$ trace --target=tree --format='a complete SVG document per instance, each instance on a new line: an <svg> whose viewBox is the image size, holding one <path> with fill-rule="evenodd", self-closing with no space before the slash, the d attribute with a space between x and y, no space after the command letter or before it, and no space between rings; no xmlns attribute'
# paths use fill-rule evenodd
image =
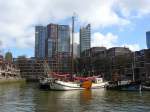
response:
<svg viewBox="0 0 150 112"><path fill-rule="evenodd" d="M12 62L12 59L13 57L11 52L7 52L5 55L5 60L9 62Z"/></svg>

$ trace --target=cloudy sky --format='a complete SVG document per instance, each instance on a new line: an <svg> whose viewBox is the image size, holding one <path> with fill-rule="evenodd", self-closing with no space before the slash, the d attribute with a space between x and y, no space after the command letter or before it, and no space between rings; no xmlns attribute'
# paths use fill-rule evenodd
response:
<svg viewBox="0 0 150 112"><path fill-rule="evenodd" d="M145 33L146 31L150 30L150 0L0 0L0 27L1 25L0 34L0 48L2 52L11 51L15 57L20 56L18 55L34 56L34 29L35 25L45 25L49 23L71 24L71 17L74 11L77 17L75 27L76 25L76 41L78 42L79 27L90 23L92 28L92 46L105 46L108 48L115 46L124 46L129 47L132 51L146 48L146 44Z"/></svg>

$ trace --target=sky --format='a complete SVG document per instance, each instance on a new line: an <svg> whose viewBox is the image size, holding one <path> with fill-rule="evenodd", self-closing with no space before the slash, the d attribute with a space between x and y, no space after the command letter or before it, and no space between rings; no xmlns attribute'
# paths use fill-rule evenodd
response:
<svg viewBox="0 0 150 112"><path fill-rule="evenodd" d="M92 47L97 46L104 46L108 48L115 47L129 47L133 52L138 50L147 48L146 45L146 31L150 31L150 0L0 0L0 47L1 55L8 51L12 51L14 58L21 55L25 55L28 57L34 56L35 26L38 25L46 25L50 23L66 24L71 25L71 17L75 11L76 16L75 27L75 42L79 43L79 28L89 23L91 24L91 43Z"/></svg>

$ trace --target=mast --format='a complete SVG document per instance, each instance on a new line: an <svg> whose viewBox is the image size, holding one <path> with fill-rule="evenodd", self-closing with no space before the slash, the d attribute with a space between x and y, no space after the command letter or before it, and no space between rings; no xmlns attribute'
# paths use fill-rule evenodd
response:
<svg viewBox="0 0 150 112"><path fill-rule="evenodd" d="M57 73L60 72L60 58L59 54L60 56L58 49L58 43L59 45L58 40L58 28L59 26L57 24L57 32L56 45L56 51L57 57L56 55L57 59L56 58L57 62Z"/></svg>
<svg viewBox="0 0 150 112"><path fill-rule="evenodd" d="M135 81L135 74L134 70L135 66L135 51L133 54L133 60L132 67L133 77L133 81Z"/></svg>
<svg viewBox="0 0 150 112"><path fill-rule="evenodd" d="M72 64L71 68L72 66L71 73L73 77L74 69L74 58L73 54L74 52L73 48L74 36L74 23L75 15L73 15L72 18L72 52L71 53L72 63L70 64Z"/></svg>

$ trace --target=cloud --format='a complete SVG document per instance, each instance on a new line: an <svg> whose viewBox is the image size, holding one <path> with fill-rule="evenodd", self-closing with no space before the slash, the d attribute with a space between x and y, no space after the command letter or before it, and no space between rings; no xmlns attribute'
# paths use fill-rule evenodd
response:
<svg viewBox="0 0 150 112"><path fill-rule="evenodd" d="M106 27L112 25L124 25L129 23L129 21L125 19L120 17L113 11L113 7L114 3L113 0L108 1L102 0L93 0L91 3L91 0L78 0L74 1L68 0L37 0L12 0L14 1L6 0L0 0L0 12L1 16L0 21L1 30L0 31L0 39L3 43L3 47L15 47L24 48L33 47L34 41L34 26L38 24L44 24L44 25L49 23L52 22L56 23L66 19L71 17L74 11L75 12L76 12L78 16L78 22L81 24L87 23L91 23L93 27Z"/></svg>
<svg viewBox="0 0 150 112"><path fill-rule="evenodd" d="M94 47L99 46L103 46L108 48L116 46L117 40L118 40L118 36L111 33L108 33L105 35L101 33L97 32L95 32L92 36L92 45L90 46Z"/></svg>
<svg viewBox="0 0 150 112"><path fill-rule="evenodd" d="M116 2L114 1L116 0L100 0L102 1L98 0L95 0L95 2L89 2L88 7L90 7L86 9L86 12L84 8L83 11L84 9L83 13L82 11L80 12L79 10L79 20L84 23L84 22L88 22L91 23L94 28L101 27L105 27L115 25L121 26L125 25L130 24L130 21L125 18L120 17L115 11L114 6ZM93 3L95 4L92 4Z"/></svg>
<svg viewBox="0 0 150 112"><path fill-rule="evenodd" d="M83 25L87 23L91 23L92 24L92 28L96 29L100 28L104 28L112 26L123 26L128 25L131 23L130 16L134 13L132 12L137 12L138 15L145 14L149 14L150 12L150 6L149 8L150 3L149 0L94 0L59 0L0 0L0 15L1 13L0 22L1 29L0 32L0 41L2 41L2 44L3 48L13 47L16 48L34 48L34 26L40 24L46 25L47 24L52 22L56 23L60 23L63 21L68 20L68 17L69 18L71 22L71 17L73 13L74 12L78 13L77 14L78 25ZM105 42L101 42L99 43L103 45L108 45L109 47L113 45L114 42L118 37L109 33L105 35L108 39L103 41ZM98 39L102 41L103 35L95 32L94 36L98 36L97 40ZM97 44L100 44L96 43L96 40L93 41Z"/></svg>
<svg viewBox="0 0 150 112"><path fill-rule="evenodd" d="M150 13L150 6L149 8L150 4L150 1L148 0L118 0L117 3L118 1L118 5L120 12L121 10L122 15L129 18L134 17L142 17L142 16Z"/></svg>
<svg viewBox="0 0 150 112"><path fill-rule="evenodd" d="M140 48L139 44L129 44L119 45L118 39L120 38L116 35L109 32L110 33L104 34L97 32L95 32L92 36L92 47L98 47L96 46L101 47L102 47L102 46L107 48L116 47L126 47L130 49L132 51L136 51L140 50Z"/></svg>
<svg viewBox="0 0 150 112"><path fill-rule="evenodd" d="M136 51L140 50L140 46L137 44L126 44L122 45L122 47L126 47L130 49L132 51Z"/></svg>

